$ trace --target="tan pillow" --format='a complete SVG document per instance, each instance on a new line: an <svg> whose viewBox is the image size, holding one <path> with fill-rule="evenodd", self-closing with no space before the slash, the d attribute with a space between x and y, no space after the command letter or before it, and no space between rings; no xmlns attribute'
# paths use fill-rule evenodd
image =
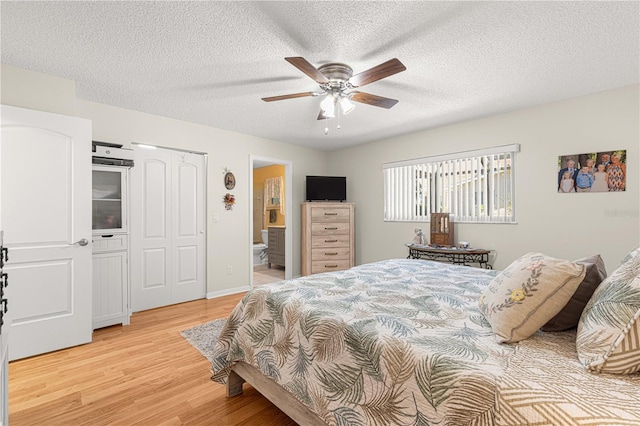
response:
<svg viewBox="0 0 640 426"><path fill-rule="evenodd" d="M533 252L526 254L513 262L504 270L499 273L484 290L479 302L480 310L491 325L500 342L516 342L530 337L543 325L560 312L572 297L585 275L586 265L550 257L540 253Z"/></svg>
<svg viewBox="0 0 640 426"><path fill-rule="evenodd" d="M576 291L567 304L558 314L544 325L541 329L547 332L554 332L566 330L576 327L584 308L596 289L607 276L604 262L600 255L595 255L574 261L576 263L583 263L587 268L586 275Z"/></svg>
<svg viewBox="0 0 640 426"><path fill-rule="evenodd" d="M588 370L597 373L633 374L640 371L640 244L623 260L623 263L597 288L584 310L579 322L576 340L578 357Z"/></svg>

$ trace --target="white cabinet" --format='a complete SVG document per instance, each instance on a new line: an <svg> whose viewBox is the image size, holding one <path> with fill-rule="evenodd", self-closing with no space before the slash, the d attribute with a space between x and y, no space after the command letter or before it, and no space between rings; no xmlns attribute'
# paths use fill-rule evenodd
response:
<svg viewBox="0 0 640 426"><path fill-rule="evenodd" d="M130 321L129 304L128 239L126 235L98 235L93 237L93 329L100 328L116 324L128 325Z"/></svg>
<svg viewBox="0 0 640 426"><path fill-rule="evenodd" d="M127 197L128 193L128 168L122 167L93 165L92 176L92 227L94 234L113 233L128 233Z"/></svg>
<svg viewBox="0 0 640 426"><path fill-rule="evenodd" d="M93 311L92 324L95 329L117 324L128 325L130 321L129 292L129 250L128 223L128 168L113 166L93 165L92 192L93 242Z"/></svg>

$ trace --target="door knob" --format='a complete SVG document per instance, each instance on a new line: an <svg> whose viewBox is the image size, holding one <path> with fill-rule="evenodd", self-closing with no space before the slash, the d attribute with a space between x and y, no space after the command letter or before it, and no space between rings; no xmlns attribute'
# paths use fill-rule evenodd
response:
<svg viewBox="0 0 640 426"><path fill-rule="evenodd" d="M84 238L68 245L72 245L79 244L81 246L86 246L88 244L88 240Z"/></svg>

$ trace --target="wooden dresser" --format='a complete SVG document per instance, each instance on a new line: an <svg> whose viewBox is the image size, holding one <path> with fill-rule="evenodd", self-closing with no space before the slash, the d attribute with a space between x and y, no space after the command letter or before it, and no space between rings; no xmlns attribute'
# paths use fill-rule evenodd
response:
<svg viewBox="0 0 640 426"><path fill-rule="evenodd" d="M355 250L354 241L355 233L354 222L355 204L340 202L307 202L302 204L301 231L302 240L301 247L301 259L302 263L301 272L303 276L313 274L347 269L355 265Z"/></svg>

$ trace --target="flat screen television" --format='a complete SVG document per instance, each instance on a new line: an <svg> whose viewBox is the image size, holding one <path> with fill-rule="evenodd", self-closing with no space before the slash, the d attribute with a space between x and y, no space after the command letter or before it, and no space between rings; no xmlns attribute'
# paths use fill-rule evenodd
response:
<svg viewBox="0 0 640 426"><path fill-rule="evenodd" d="M306 176L306 201L346 201L346 177L326 176Z"/></svg>

